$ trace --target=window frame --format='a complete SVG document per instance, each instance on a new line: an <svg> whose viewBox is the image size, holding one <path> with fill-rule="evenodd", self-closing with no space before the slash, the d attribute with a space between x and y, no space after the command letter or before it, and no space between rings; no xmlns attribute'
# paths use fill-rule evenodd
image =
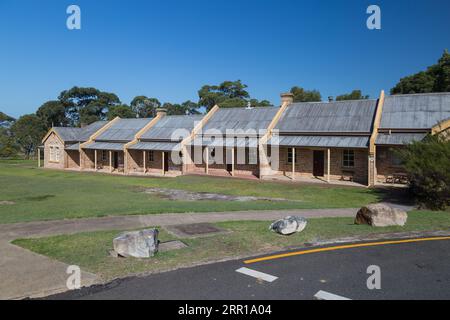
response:
<svg viewBox="0 0 450 320"><path fill-rule="evenodd" d="M352 149L344 149L342 153L342 167L345 168L355 168L355 151Z"/></svg>
<svg viewBox="0 0 450 320"><path fill-rule="evenodd" d="M148 160L149 162L153 162L155 161L154 156L154 152L153 150L149 150L148 153Z"/></svg>

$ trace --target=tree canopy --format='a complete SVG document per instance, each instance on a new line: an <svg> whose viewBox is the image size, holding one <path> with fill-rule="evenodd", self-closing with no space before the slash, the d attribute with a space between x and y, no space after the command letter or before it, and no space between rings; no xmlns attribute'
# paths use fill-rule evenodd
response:
<svg viewBox="0 0 450 320"><path fill-rule="evenodd" d="M133 109L129 106L125 104L120 104L122 105L111 106L107 114L107 120L111 120L117 117L124 118L136 118L136 114Z"/></svg>
<svg viewBox="0 0 450 320"><path fill-rule="evenodd" d="M12 125L11 130L13 136L27 158L34 154L35 150L40 144L42 139L46 132L45 126L43 122L39 117L34 114L29 114L21 117Z"/></svg>
<svg viewBox="0 0 450 320"><path fill-rule="evenodd" d="M406 94L419 93L442 92L450 92L450 54L446 49L442 56L435 65L429 66L426 71L421 71L415 74L402 78L396 86L391 89L391 94Z"/></svg>
<svg viewBox="0 0 450 320"><path fill-rule="evenodd" d="M121 102L117 95L113 93L103 92L95 88L90 87L86 88L80 87L74 87L61 93L58 98L64 106L66 111L66 115L72 125L89 124L98 120L103 120L107 118L107 114L110 107L121 104Z"/></svg>
<svg viewBox="0 0 450 320"><path fill-rule="evenodd" d="M347 94L343 94L336 97L336 101L353 100L358 100L369 99L369 95L363 95L361 90L353 90L351 93Z"/></svg>
<svg viewBox="0 0 450 320"><path fill-rule="evenodd" d="M148 98L147 96L141 95L142 96L137 96L132 100L130 105L135 114L140 118L145 118L154 117L156 114L156 109L160 107L161 105L160 101L156 98Z"/></svg>
<svg viewBox="0 0 450 320"><path fill-rule="evenodd" d="M294 96L294 102L320 102L322 99L320 92L316 90L306 90L301 87L295 86L293 87L292 87L290 91Z"/></svg>
<svg viewBox="0 0 450 320"><path fill-rule="evenodd" d="M37 109L36 115L42 120L44 125L46 129L48 129L54 126L65 126L69 124L69 120L66 116L65 108L63 104L58 100L54 100L56 101L51 101L45 102L42 106Z"/></svg>
<svg viewBox="0 0 450 320"><path fill-rule="evenodd" d="M188 115L201 114L198 110L198 105L194 102L193 102L189 100L180 104L164 103L163 106L167 111L168 116L169 115Z"/></svg>

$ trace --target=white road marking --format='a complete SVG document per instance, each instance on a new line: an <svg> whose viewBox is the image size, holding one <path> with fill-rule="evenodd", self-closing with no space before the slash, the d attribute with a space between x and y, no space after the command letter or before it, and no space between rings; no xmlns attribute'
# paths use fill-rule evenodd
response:
<svg viewBox="0 0 450 320"><path fill-rule="evenodd" d="M351 299L337 295L325 291L319 290L314 296L316 299L321 300L351 300Z"/></svg>
<svg viewBox="0 0 450 320"><path fill-rule="evenodd" d="M259 279L269 282L272 282L279 278L268 274L253 270L248 268L243 267L241 268L236 270L236 272L240 273Z"/></svg>

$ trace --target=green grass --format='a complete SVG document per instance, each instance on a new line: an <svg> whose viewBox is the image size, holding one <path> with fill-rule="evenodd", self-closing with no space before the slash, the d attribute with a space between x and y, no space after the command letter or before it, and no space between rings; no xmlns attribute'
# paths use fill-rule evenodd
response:
<svg viewBox="0 0 450 320"><path fill-rule="evenodd" d="M113 215L128 215L145 214L223 211L315 208L334 208L357 207L379 200L381 195L378 191L362 188L335 187L268 182L197 176L184 176L173 178L130 177L39 169L34 161L0 160L0 201L13 201L14 205L0 205L0 224L8 223L106 216ZM237 195L283 198L302 201L271 202L267 201L236 202L226 201L172 201L159 198L141 192L142 188L150 187L171 188L202 192L210 192Z"/></svg>
<svg viewBox="0 0 450 320"><path fill-rule="evenodd" d="M83 270L95 273L105 280L140 273L162 271L204 262L244 255L253 255L281 250L288 247L299 247L306 243L343 237L381 233L415 231L449 230L450 226L450 212L438 212L416 211L410 213L406 227L373 228L368 226L353 224L353 218L322 218L310 219L307 228L301 233L286 237L268 231L269 222L225 222L215 224L232 232L230 233L207 237L182 240L190 246L183 249L161 253L150 259L127 259L110 257L107 252L112 249L112 240L120 231L93 232L36 239L27 239L17 240L12 243L69 264L79 265ZM161 229L160 240L164 241L177 239Z"/></svg>

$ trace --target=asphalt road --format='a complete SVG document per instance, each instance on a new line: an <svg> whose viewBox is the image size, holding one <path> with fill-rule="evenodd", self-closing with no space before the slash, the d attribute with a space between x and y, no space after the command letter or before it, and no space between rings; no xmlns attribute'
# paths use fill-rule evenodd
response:
<svg viewBox="0 0 450 320"><path fill-rule="evenodd" d="M141 277L136 277L115 281L107 285L73 291L53 296L47 299L166 299L170 300L197 299L201 300L218 299L232 300L299 299L315 299L314 295L320 290L351 299L450 299L450 240L435 241L357 248L309 254L250 264L246 264L241 260L218 263ZM371 265L379 266L381 271L381 289L368 290L366 282L369 276L366 269ZM236 272L241 266L277 277L272 283Z"/></svg>

